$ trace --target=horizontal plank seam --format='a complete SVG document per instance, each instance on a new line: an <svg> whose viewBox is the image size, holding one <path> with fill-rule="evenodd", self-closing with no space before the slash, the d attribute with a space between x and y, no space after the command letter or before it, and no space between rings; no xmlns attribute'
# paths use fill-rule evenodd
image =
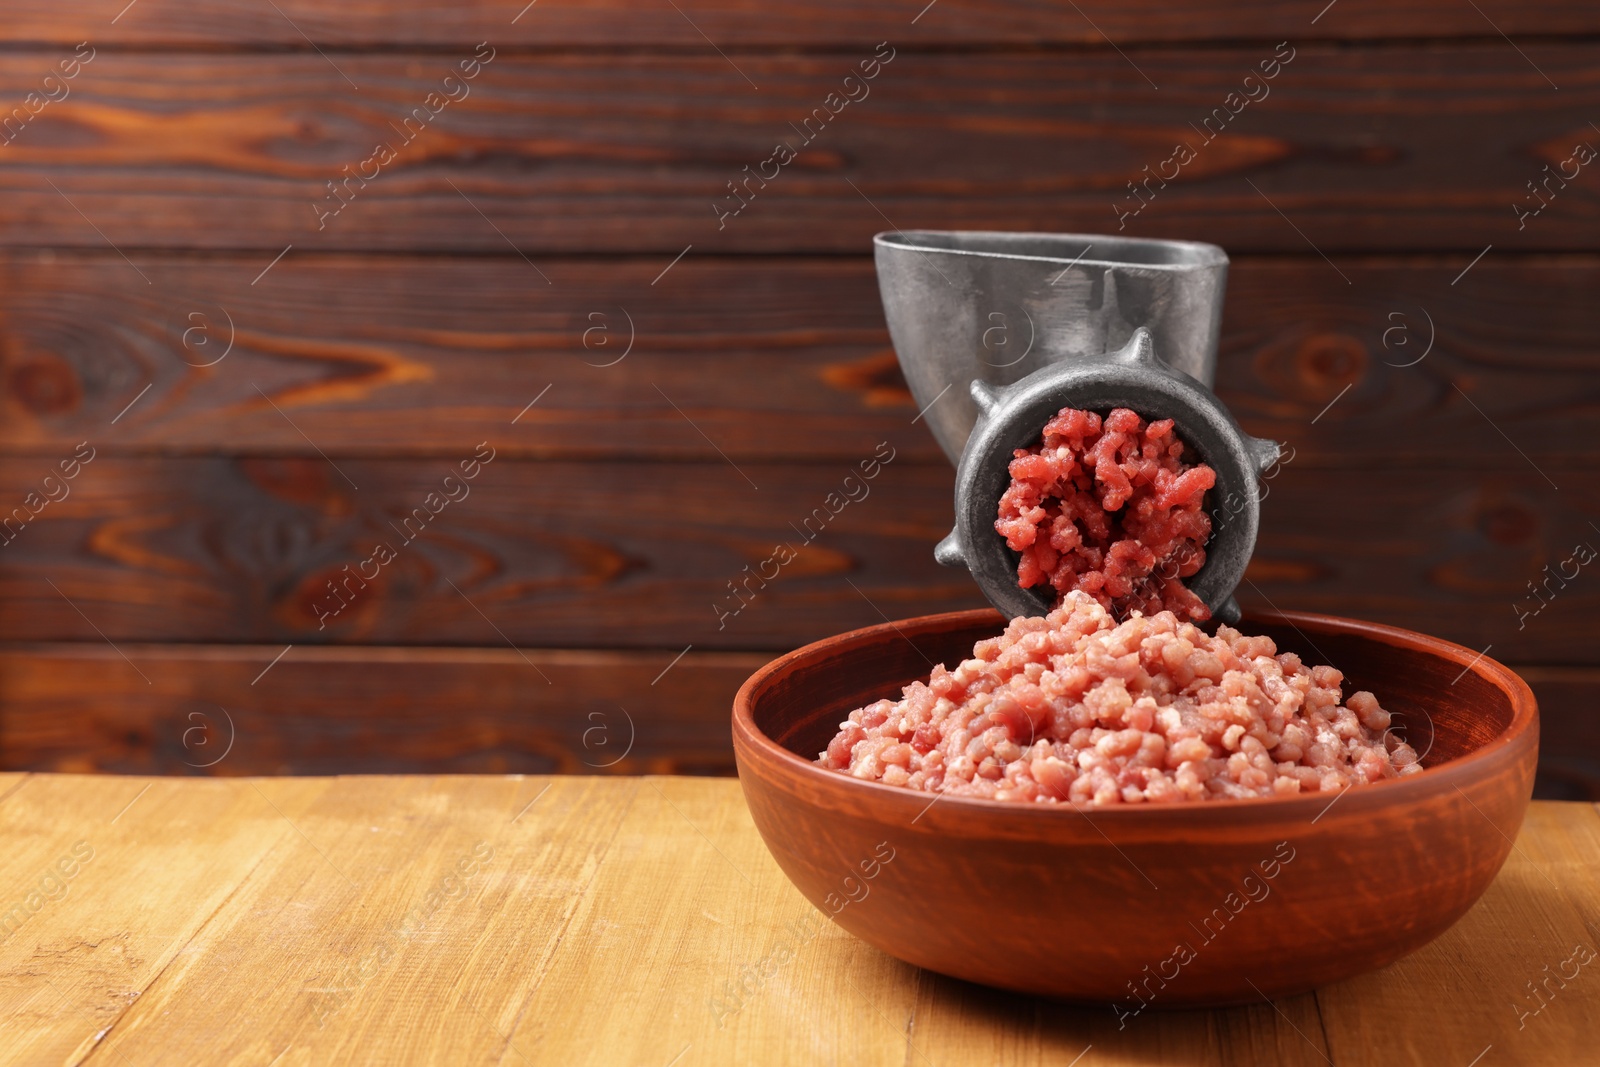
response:
<svg viewBox="0 0 1600 1067"><path fill-rule="evenodd" d="M302 262L315 256L386 260L414 258L418 260L467 259L510 263L516 258L480 245L405 247L353 244L299 256ZM1332 246L1346 266L1400 259L1448 260L1459 268L1459 256L1471 257L1483 251L1482 244L1445 244L1398 247ZM564 260L610 262L620 259L654 260L661 256L670 257L683 250L669 244L646 243L607 254L574 252L564 244L553 246L523 241L519 247L524 254L538 256L547 266ZM120 245L124 253L143 262L160 255L205 257L231 255L251 259L283 250L275 244L213 247L202 245ZM865 259L871 256L829 248L800 246L791 248L754 248L747 251L732 250L704 256L701 261ZM1310 262L1318 258L1296 255L1275 238L1271 245L1252 244L1243 238L1228 243L1227 252L1232 261L1275 260ZM93 244L98 238L85 237L76 243L32 242L25 244L0 244L0 260L38 251L101 258ZM1496 253L1501 267L1508 261L1569 257L1590 257L1600 253L1600 245L1586 244L1567 248L1559 245ZM90 169L80 164L35 166L37 174L83 172ZM95 173L114 174L123 170L144 169L130 166L94 168ZM1216 209L1208 194L1200 194L1205 209ZM795 197L790 204L816 200L815 196ZM11 189L7 194L13 198L30 190ZM640 199L649 199L654 193L638 193ZM858 247L869 245L865 237Z"/></svg>
<svg viewBox="0 0 1600 1067"><path fill-rule="evenodd" d="M486 248L438 249L331 248L297 250L296 259L303 265L313 262L339 266L339 260L379 260L403 265L411 261L433 265L444 258L489 263L523 262L519 255ZM694 257L692 264L749 267L752 262L870 265L875 260L869 247L860 252L797 248L780 250L760 249L710 252ZM1406 266L1428 269L1462 265L1456 257L1481 251L1481 246L1340 249L1341 260L1347 266L1383 268ZM1600 254L1600 244L1573 249L1497 249L1493 260L1481 264L1473 273L1529 266L1569 269L1581 260L1593 267ZM57 269L65 263L124 265L120 255L84 244L31 243L25 246L0 245L0 264L34 265L42 251L62 258L49 265ZM256 263L265 246L187 247L120 245L127 254L186 263L219 263L230 259L239 260L240 269ZM612 267L631 261L650 272L659 267L662 250L646 247L638 250L605 252L544 252L546 264L592 264ZM1315 253L1302 254L1287 249L1253 250L1229 246L1228 253L1232 265L1317 265L1325 261ZM83 169L63 165L56 170Z"/></svg>
<svg viewBox="0 0 1600 1067"><path fill-rule="evenodd" d="M945 39L897 46L897 55L1007 55L1014 54L1116 56L1120 52L1143 54L1165 51L1196 53L1240 50L1273 45L1282 33L1260 36L1141 38L1122 36L1110 39L1086 30L1080 39L1031 40L998 38L985 41ZM452 55L479 42L475 39L362 43L353 40L309 46L290 41L267 43L222 40L203 42L159 38L147 41L109 41L97 45L98 53L160 57L193 55L318 57L319 53L328 56L409 58ZM554 56L645 57L717 59L720 54L772 59L853 57L856 42L846 39L795 44L775 38L710 48L687 41L681 44L603 44L575 35L567 43L508 43L497 46L497 56L538 58ZM1297 47L1319 47L1338 52L1445 48L1504 47L1504 37L1494 34L1403 34L1341 35L1316 33L1297 37ZM1514 30L1518 43L1525 46L1578 45L1600 43L1600 31L1542 31L1530 33ZM63 38L8 41L0 51L0 56L28 56L78 44L81 34Z"/></svg>
<svg viewBox="0 0 1600 1067"><path fill-rule="evenodd" d="M354 643L348 644L295 644L301 665L308 665L302 654L311 654L319 664L337 666L342 656L376 652L403 653L428 652L445 656L460 654L503 653L507 663L516 660L516 653L500 645L411 645ZM77 641L67 640L44 642L0 642L0 657L31 654L76 656L83 652L95 653L93 658L121 662L117 654L98 639ZM245 653L270 654L281 650L275 645L222 642L138 642L123 640L119 647L140 649L146 653L171 649L175 660L190 652L239 652L238 662L248 662ZM556 656L578 654L630 659L682 651L674 646L518 646L520 652ZM1576 661L1547 662L1495 657L1496 661L1515 670L1568 672L1572 677L1545 679L1540 681L1581 684L1600 684L1600 663ZM747 646L705 649L687 654L684 661L714 664L715 659L735 660L775 656L800 646L792 643L767 646ZM0 802L20 785L0 796ZM419 666L414 660L405 665Z"/></svg>
<svg viewBox="0 0 1600 1067"><path fill-rule="evenodd" d="M355 463L407 464L458 460L462 447L471 448L469 438L463 436L461 444L423 452L353 452L334 446L318 451L252 448L237 451L209 445L204 450L175 452L148 446L120 447L96 444L97 456L131 461L282 460L309 460L332 459ZM1297 469L1330 472L1394 471L1422 473L1483 472L1498 474L1526 469L1526 462L1517 456L1466 456L1460 460L1431 456L1409 458L1402 454L1342 461L1332 456L1317 457L1307 454L1295 459ZM605 455L565 454L518 454L510 448L502 448L496 462L507 465L637 466L724 468L726 462L712 453L650 456L620 451ZM806 454L777 458L731 453L743 466L755 469L831 469L854 462L864 451ZM1574 473L1594 471L1594 458L1570 453L1548 454L1536 448L1532 453L1544 469ZM41 445L24 447L0 447L0 460L54 460L62 454L62 446ZM938 456L918 457L907 454L895 459L897 468L937 469L951 467L948 461ZM70 433L59 440L67 443L79 438Z"/></svg>
<svg viewBox="0 0 1600 1067"><path fill-rule="evenodd" d="M317 662L328 664L346 653L383 652L410 654L425 652L444 655L494 653L510 662L517 660L517 652L558 656L572 655L639 656L682 652L675 646L593 646L557 647L522 645L513 650L501 645L311 644L297 644L295 660L305 666L307 654ZM237 652L239 663L254 662L254 657L282 651L278 646L246 642L140 642L123 640L119 647L139 649L146 653L170 650L174 659L200 650ZM83 651L96 652L96 657L120 661L120 657L101 640L65 640L44 642L0 642L0 655L54 654L77 655ZM686 662L701 662L709 659L745 657L770 653L770 648L757 647L704 649L684 655Z"/></svg>

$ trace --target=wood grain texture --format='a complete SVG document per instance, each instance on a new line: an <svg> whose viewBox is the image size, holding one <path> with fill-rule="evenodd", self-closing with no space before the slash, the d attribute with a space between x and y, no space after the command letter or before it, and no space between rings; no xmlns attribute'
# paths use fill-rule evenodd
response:
<svg viewBox="0 0 1600 1067"><path fill-rule="evenodd" d="M68 98L43 108L4 149L9 165L0 172L0 235L7 246L260 249L262 266L291 243L304 250L506 251L508 241L535 262L549 253L654 252L663 268L680 252L860 252L876 231L897 227L1107 232L1138 201L1128 184L1190 138L1196 155L1127 226L1126 233L1213 240L1233 251L1382 250L1451 249L1463 267L1491 241L1504 251L1593 249L1600 241L1600 195L1581 175L1520 232L1514 208L1543 170L1569 159L1600 105L1599 45L1529 43L1525 53L1500 42L1447 47L1413 46L1356 51L1305 44L1278 76L1209 143L1196 131L1274 48L1142 51L1137 70L1118 54L899 54L870 84L871 96L842 108L806 146L794 131L871 51L740 58L757 91L721 57L500 55L409 144L394 126L440 87L456 56L341 55L336 68L319 55L157 56L105 52L81 71ZM729 183L757 170L786 136L803 150L733 218L718 218ZM30 53L0 58L0 101L27 99L51 65ZM350 201L318 231L320 213L341 202L327 185L392 141L396 158L338 192ZM530 266L528 287L546 283Z"/></svg>
<svg viewBox="0 0 1600 1067"><path fill-rule="evenodd" d="M78 608L112 640L236 640L485 645L503 639L534 646L770 648L791 645L798 631L826 632L880 616L844 579L851 578L876 604L902 615L906 601L971 603L977 592L965 575L937 568L930 551L948 517L951 470L889 463L869 482L851 481L868 495L853 504L843 495L855 466L552 464L496 459L464 486L470 494L423 525L415 513L442 502L456 464L440 460L348 460L171 458L155 460L100 457L82 469L67 499L47 506L0 551L0 632L22 639L52 639L45 616L64 622L66 640L95 636ZM732 613L742 602L728 584L758 572L784 537L804 550L759 597L755 577L742 596L757 601L722 621L716 604ZM7 496L22 500L44 472L35 460L0 462L19 479ZM378 567L380 543L396 555Z"/></svg>
<svg viewBox="0 0 1600 1067"><path fill-rule="evenodd" d="M295 647L273 664L282 649L266 646L124 646L149 682L103 642L0 646L0 766L9 771L231 776L335 774L358 765L366 773L414 774L519 772L733 774L734 766L727 721L735 692L773 653L688 653L674 665L668 653L475 648ZM1600 748L1594 728L1600 669L1517 666L1539 700L1542 744L1534 795L1541 799L1600 800ZM0 772L0 794L9 778Z"/></svg>
<svg viewBox="0 0 1600 1067"><path fill-rule="evenodd" d="M84 466L65 501L48 504L0 550L0 640L97 640L97 630L115 641L307 642L489 645L503 639L531 646L786 650L830 634L892 618L982 605L970 576L935 564L931 547L950 528L951 468L889 463L848 502L845 465L536 463L502 458L482 468L465 501L447 504L408 544L401 534L455 466L442 461L320 459L104 458ZM1600 604L1600 583L1572 558L1576 545L1600 545L1584 507L1600 490L1592 471L1561 470L1558 493L1531 471L1418 471L1397 478L1366 471L1296 470L1291 464L1270 484L1258 546L1238 596L1242 603L1371 619L1456 640L1510 661L1596 663L1588 626ZM34 459L0 460L0 498L22 502L48 472ZM781 541L798 553L786 566L771 562ZM388 564L367 563L379 543L396 552ZM338 599L327 583L354 577ZM1578 575L1560 588L1559 570Z"/></svg>
<svg viewBox="0 0 1600 1067"><path fill-rule="evenodd" d="M138 670L104 643L13 646L0 651L0 765L9 770L227 776L331 774L359 767L363 773L637 773L732 774L733 762L727 724L733 693L768 655L690 652L673 663L674 653L420 648L121 645Z"/></svg>
<svg viewBox="0 0 1600 1067"><path fill-rule="evenodd" d="M1595 396L1600 186L1588 167L1520 230L1512 206L1581 140L1600 145L1599 8L1578 0L1201 4L947 0L886 4L544 0L501 3L113 0L89 5L8 3L0 89L0 420L0 509L17 506L80 440L99 448L99 460L0 554L0 640L83 642L19 660L0 651L0 758L20 765L193 773L189 712L240 711L240 745L217 772L590 770L586 716L649 694L629 770L725 770L720 716L736 669L703 649L781 650L852 625L979 602L964 575L934 569L927 549L948 518L948 475L895 371L867 258L870 234L896 225L1112 230L1141 167L1158 165L1284 39L1297 57L1123 232L1218 239L1235 257L1218 391L1251 431L1295 449L1266 504L1266 534L1242 599L1393 620L1535 662L1593 664L1590 575L1567 584L1539 615L1531 588L1590 534ZM485 437L503 457L325 631L315 627L323 586ZM718 630L715 605L880 440L898 449L896 465L747 609ZM319 232L313 207L343 166L359 164L480 40L500 49L481 77ZM712 205L885 39L898 56L750 206L719 229ZM1555 668L1544 689L1571 712L1546 764L1552 790L1596 796L1586 668ZM272 703L241 675L292 640L307 660ZM99 50L61 99L26 117L51 70L83 40ZM148 685L97 633L101 626L131 655L173 671ZM501 635L559 680L535 702L520 685L531 668ZM264 642L260 647L156 648L161 641ZM652 689L647 679L691 641L695 648ZM621 315L638 342L616 367Z"/></svg>
<svg viewBox="0 0 1600 1067"><path fill-rule="evenodd" d="M256 286L247 283L263 264L236 258L165 258L144 268L157 284L147 288L115 257L10 258L0 270L0 371L8 385L0 443L46 455L91 437L108 449L316 455L307 438L329 454L448 456L489 437L507 454L575 458L648 456L679 459L824 458L853 462L883 441L928 461L939 455L896 368L869 259L685 259L659 287L650 284L665 264L652 260L564 260L544 265L559 285L545 287L522 260L291 256ZM112 427L110 423L150 382L154 386Z"/></svg>
<svg viewBox="0 0 1600 1067"><path fill-rule="evenodd" d="M6 909L0 952L7 1058L13 1063L79 1063L153 984L187 953L194 938L252 876L263 859L281 849L290 854L303 851L292 821L332 783L327 780L307 780L228 788L206 783L186 789L176 783L103 776L49 780L31 777L6 794L0 807L9 843L0 875ZM151 906L159 901L172 902L171 910Z"/></svg>
<svg viewBox="0 0 1600 1067"><path fill-rule="evenodd" d="M1548 799L1600 801L1600 672L1580 667L1525 666L1516 668L1533 689L1540 704L1541 724L1541 763L1536 795Z"/></svg>
<svg viewBox="0 0 1600 1067"><path fill-rule="evenodd" d="M1290 1065L1406 1063L1424 1048L1463 1065L1492 1042L1497 1064L1582 1063L1597 999L1584 973L1520 1028L1512 1007L1545 964L1559 965L1577 941L1592 947L1600 821L1591 805L1535 804L1502 874L1480 903L1433 945L1378 973L1274 1004L1207 1012L1145 1013L1121 1030L1109 1009L1059 1006L951 981L886 958L825 920L788 883L757 837L736 782L674 779L356 778L285 781L158 781L111 825L106 822L148 783L142 780L35 775L0 802L0 819L32 818L21 846L0 857L0 885L25 893L65 842L93 841L96 857L0 947L5 1027L18 1054L49 1062L262 1064L383 1063L717 1063L1066 1063L1090 1046L1097 1065L1282 1063ZM211 906L201 909L184 885L203 886Z"/></svg>
<svg viewBox="0 0 1600 1067"><path fill-rule="evenodd" d="M443 8L422 0L388 0L324 5L311 0L279 0L276 11L217 0L139 0L137 7L111 22L121 5L106 2L84 10L64 10L46 0L16 0L7 10L12 40L77 44L79 40L170 47L305 47L308 38L324 48L469 46L486 39L506 47L667 47L708 51L707 38L726 48L844 46L890 39L920 45L1031 44L1054 43L1102 45L1107 37L1120 43L1298 37L1348 40L1493 35L1495 26L1513 35L1572 34L1600 32L1600 15L1579 0L1543 0L1535 4L1487 7L1494 21L1446 0L1341 0L1336 11L1319 18L1314 4L1304 9L1272 0L1174 5L1150 0L1122 4L1085 0L1077 12L1037 0L939 0L935 8L914 0L866 5L845 0L814 0L776 7L751 0L681 3L682 14L644 0L616 0L602 5L573 0L540 0L527 8L507 0L473 0Z"/></svg>
<svg viewBox="0 0 1600 1067"><path fill-rule="evenodd" d="M853 462L886 440L906 459L944 463L901 377L887 336L871 261L864 257L685 258L661 285L650 286L662 266L656 259L554 260L543 265L558 285L529 287L529 267L518 259L289 256L252 288L256 259L168 254L144 257L147 287L113 254L13 255L0 260L0 449L59 459L85 439L104 452L454 456L490 434L507 455L549 458L775 459ZM1524 454L1551 469L1600 461L1594 413L1600 402L1600 308L1588 297L1600 284L1600 260L1588 255L1496 259L1493 253L1453 286L1460 265L1446 257L1358 258L1344 262L1348 287L1318 257L1238 257L1231 267L1216 388L1250 433L1290 443L1295 466L1376 466L1391 463L1526 470Z"/></svg>

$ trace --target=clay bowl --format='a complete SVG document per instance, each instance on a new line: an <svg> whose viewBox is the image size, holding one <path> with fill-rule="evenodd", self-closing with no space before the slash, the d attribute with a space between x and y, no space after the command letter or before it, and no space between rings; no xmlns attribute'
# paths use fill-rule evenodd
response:
<svg viewBox="0 0 1600 1067"><path fill-rule="evenodd" d="M1331 663L1346 674L1346 693L1370 688L1395 715L1395 725L1423 756L1426 773L1322 795L1093 810L930 796L822 770L812 763L848 712L927 676L932 661L952 666L1001 628L1000 615L984 610L923 617L854 631L804 647L757 671L735 697L733 732L740 779L753 820L779 865L805 896L847 931L901 960L956 978L1051 998L1112 1004L1116 1012L1247 1002L1297 993L1384 966L1430 942L1458 920L1489 886L1512 847L1530 798L1537 750L1537 709L1530 688L1509 669L1467 648L1404 630L1340 618L1299 613L1247 617L1240 628L1269 636L1310 663Z"/></svg>

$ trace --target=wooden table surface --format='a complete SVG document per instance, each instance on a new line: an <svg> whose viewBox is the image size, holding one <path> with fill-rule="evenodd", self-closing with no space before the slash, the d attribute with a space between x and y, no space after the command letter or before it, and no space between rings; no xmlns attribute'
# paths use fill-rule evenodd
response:
<svg viewBox="0 0 1600 1067"><path fill-rule="evenodd" d="M690 1067L696 1064L1203 1064L1474 1065L1595 1063L1600 997L1600 816L1591 804L1535 803L1511 859L1483 900L1445 937L1389 969L1296 998L1228 1010L1142 1015L1120 1030L1109 1008L1062 1006L984 990L903 965L828 924L784 879L753 828L736 781L680 778L395 777L186 779L0 774L0 1035L0 1062L35 1064L590 1064Z"/></svg>

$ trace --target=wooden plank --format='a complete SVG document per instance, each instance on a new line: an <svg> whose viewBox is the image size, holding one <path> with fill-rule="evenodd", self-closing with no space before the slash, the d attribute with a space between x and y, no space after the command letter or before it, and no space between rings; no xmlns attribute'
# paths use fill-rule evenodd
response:
<svg viewBox="0 0 1600 1067"><path fill-rule="evenodd" d="M355 773L734 773L728 723L734 692L769 655L690 652L671 664L673 653L417 648L123 645L149 683L103 642L0 648L0 766L13 770L224 776Z"/></svg>
<svg viewBox="0 0 1600 1067"><path fill-rule="evenodd" d="M1352 285L1340 285L1320 260L1243 259L1231 268L1216 386L1218 394L1250 433L1284 442L1293 449L1290 464L1389 467L1394 464L1495 468L1538 476L1528 462L1551 471L1585 455L1600 409L1594 370L1600 314L1591 322L1589 294L1600 281L1600 274L1583 259L1564 257L1495 261L1493 251L1462 278L1456 263L1427 258L1357 260L1345 269Z"/></svg>
<svg viewBox="0 0 1600 1067"><path fill-rule="evenodd" d="M771 654L688 653L662 673L669 655L655 652L553 651L462 648L203 646L127 646L150 680L148 684L104 643L0 646L0 766L9 770L199 775L522 773L620 773L733 774L734 764L727 724L733 694ZM1600 747L1595 728L1600 671L1592 667L1520 667L1540 702L1542 749L1535 797L1600 800ZM21 774L0 772L0 799L23 779Z"/></svg>
<svg viewBox="0 0 1600 1067"><path fill-rule="evenodd" d="M37 257L16 253L0 258L0 449L54 462L88 439L101 451L453 456L491 434L507 455L547 458L781 459L854 461L885 440L905 459L944 462L894 363L869 258L687 258L657 287L658 260L558 260L544 264L560 285L527 287L520 260L318 256L286 259L253 288L254 259L168 254L143 259L155 287L144 287L115 253ZM1523 469L1526 461L1494 429L1543 466L1593 465L1600 457L1594 412L1600 404L1600 307L1587 297L1600 286L1600 259L1591 256L1485 259L1454 286L1460 265L1445 257L1358 258L1342 264L1354 284L1338 285L1326 263L1314 257L1238 257L1232 266L1216 388L1250 433L1292 443L1297 466L1387 465L1392 462Z"/></svg>
<svg viewBox="0 0 1600 1067"><path fill-rule="evenodd" d="M933 563L931 548L949 518L950 469L889 463L865 483L857 466L737 467L732 464L537 464L498 458L467 483L451 462L241 459L106 459L84 466L65 501L49 505L6 545L0 564L0 633L20 641L94 635L78 607L112 640L196 640L235 640L485 644L503 637L520 645L605 646L764 648L792 645L798 632L825 633L880 618L845 577L890 611L974 605L971 581ZM729 585L759 571L783 536L805 549L749 609ZM35 461L0 461L0 499L25 499L39 477ZM45 616L67 627L52 634ZM468 494L450 505L443 493Z"/></svg>
<svg viewBox="0 0 1600 1067"><path fill-rule="evenodd" d="M681 3L682 14L642 0L617 0L601 5L569 0L538 0L537 6L473 0L443 8L418 0L387 0L383 3L323 5L310 0L283 0L262 9L214 0L143 0L117 18L116 3L89 11L64 10L46 0L14 0L7 12L13 41L75 43L81 40L168 47L265 46L304 48L308 38L323 48L470 45L486 39L508 47L665 47L707 50L707 37L724 48L844 46L888 38L924 45L1021 44L1102 44L1107 37L1119 43L1316 37L1347 40L1492 35L1496 28L1518 35L1595 33L1600 30L1600 17L1582 0L1542 0L1536 4L1488 7L1493 23L1464 6L1440 0L1343 0L1327 13L1272 0L1192 4L1181 9L1153 0L1124 3L1084 0L1078 13L1027 0L940 0L935 8L918 1L865 5L839 0L817 0L776 8L751 0Z"/></svg>
<svg viewBox="0 0 1600 1067"><path fill-rule="evenodd" d="M1600 843L1600 818L1589 805L1532 805L1517 844L1501 873L1480 902L1443 938L1384 970L1317 991L1329 1035L1332 1061L1350 1067L1369 1067L1402 1062L1468 1063L1477 1055L1486 1063L1537 1064L1571 1061L1579 1045L1590 1040L1600 986L1578 961L1568 962L1564 973L1580 977L1567 982L1558 974L1577 946L1587 946L1592 961L1598 933L1592 919L1600 899L1593 873L1593 858ZM1456 1020L1455 1024L1428 1036L1411 1025L1419 1011ZM1381 1045L1366 1035L1383 1035Z"/></svg>
<svg viewBox="0 0 1600 1067"><path fill-rule="evenodd" d="M5 798L0 811L8 843L0 865L5 905L22 904L24 919L10 921L0 948L0 1011L4 1011L8 1055L20 1062L80 1063L150 985L189 950L193 938L229 900L236 889L269 857L310 857L307 866L324 862L298 837L294 824L304 806L329 788L328 780L300 780L269 784L270 798L257 789L236 784L151 781L105 776L36 776Z"/></svg>
<svg viewBox="0 0 1600 1067"><path fill-rule="evenodd" d="M62 102L45 106L5 148L10 165L0 172L0 238L9 246L256 249L261 269L292 242L297 250L452 250L504 254L508 240L526 256L527 287L547 284L533 265L549 253L653 252L664 269L680 252L861 252L875 231L897 227L1113 231L1214 240L1237 252L1318 249L1336 258L1351 250L1446 249L1464 266L1481 250L1589 250L1600 246L1600 204L1586 170L1520 231L1514 206L1586 138L1600 102L1596 44L1528 44L1523 53L1499 40L1460 46L1407 46L1367 51L1286 44L1275 80L1246 87L1242 79L1276 54L1273 47L1141 51L1137 69L1120 55L899 53L860 93L805 144L796 130L871 50L822 55L741 56L742 75L720 57L499 55L445 105L409 143L396 126L442 85L457 56L341 55L336 68L320 55L98 55ZM34 53L0 57L0 100L26 100L50 68ZM733 195L728 183L758 172L784 137L802 153L768 180ZM1161 169L1185 138L1196 157L1138 198L1129 183Z"/></svg>
<svg viewBox="0 0 1600 1067"><path fill-rule="evenodd" d="M503 639L534 646L697 648L774 648L881 618L846 580L847 576L886 611L973 605L977 597L968 577L936 566L930 547L948 528L951 469L888 463L869 481L855 465L549 464L497 458L465 482L455 462L429 461L176 458L156 460L105 456L82 468L67 499L49 504L0 551L0 636L23 640L94 637L79 608L112 640L391 643L487 645ZM750 577L748 608L728 583L757 574L784 537L802 550L765 592ZM39 477L37 461L0 460L0 499L23 499ZM437 505L443 509L425 524L412 511Z"/></svg>
<svg viewBox="0 0 1600 1067"><path fill-rule="evenodd" d="M540 797L544 782L502 778L405 779L380 777L317 782L325 795L293 816L296 847L278 850L230 895L166 970L143 987L109 1034L96 1034L96 1059L116 1063L153 1063L178 1055L214 1063L282 1063L379 1062L460 1063L459 1050L469 1047L482 1056L505 1045L490 1021L526 984L537 981L544 962L560 947L578 902L599 869L638 783L605 788L590 780L568 779ZM231 789L256 801L294 787L280 781L243 782ZM136 884L123 895L150 907L158 901ZM174 1023L189 1035L174 1043Z"/></svg>
<svg viewBox="0 0 1600 1067"><path fill-rule="evenodd" d="M1537 789L1541 797L1552 799L1600 801L1600 675L1588 667L1518 666L1517 671L1533 688L1540 706L1540 768Z"/></svg>
<svg viewBox="0 0 1600 1067"><path fill-rule="evenodd" d="M1284 471L1264 503L1261 535L1237 597L1243 605L1321 612L1388 623L1450 639L1509 662L1596 663L1596 651L1588 635L1594 611L1600 610L1600 582L1588 580L1582 559L1594 559L1600 540L1586 509L1600 487L1579 472L1561 472L1559 493L1534 467L1519 472L1491 473L1414 471L1360 472Z"/></svg>
<svg viewBox="0 0 1600 1067"><path fill-rule="evenodd" d="M516 1015L506 1018L511 1046L548 1063L599 1062L591 1034L608 1033L607 1055L613 1063L665 1063L687 1048L699 1063L775 1062L803 1054L804 1062L901 1063L904 1040L882 1020L909 1005L905 989L875 979L905 970L824 921L786 880L759 839L735 783L646 779L613 848L626 849L629 862L607 865L578 907L573 927L584 932L585 952L561 952ZM875 1004L863 1003L853 994L852 980L880 994ZM777 944L791 949L792 960L774 955Z"/></svg>
<svg viewBox="0 0 1600 1067"><path fill-rule="evenodd" d="M860 625L983 603L968 574L934 563L931 546L949 529L953 472L948 466L881 465L870 482L841 465L536 463L501 458L481 468L460 504L439 497L454 466L438 461L320 459L104 458L83 467L66 500L49 504L0 551L0 640L208 641L486 645L502 639L532 646L682 649L785 649ZM1534 471L1415 470L1379 477L1368 471L1298 469L1290 464L1269 485L1260 538L1240 601L1385 621L1460 641L1509 661L1594 664L1588 623L1600 609L1600 585L1574 557L1576 545L1600 543L1584 508L1600 491L1594 471L1561 470L1558 493ZM35 460L0 460L0 499L19 500L41 483ZM414 516L431 501L442 510L425 525ZM776 564L780 542L797 553L787 564Z"/></svg>
<svg viewBox="0 0 1600 1067"><path fill-rule="evenodd" d="M1519 1029L1515 1006L1528 981L1596 936L1584 920L1600 902L1595 861L1600 819L1590 805L1535 803L1500 879L1456 927L1406 961L1293 1001L1206 1012L1148 1013L1120 1031L1112 1012L1005 995L917 971L868 948L825 921L786 881L755 833L736 782L680 779L354 778L291 781L159 782L110 828L92 790L134 794L146 784L137 779L40 776L0 808L30 794L33 837L106 841L69 887L21 929L48 952L0 947L5 1030L32 1060L91 1064L376 1062L418 1064L564 1062L959 1063L1029 1064L1087 1062L1107 1065L1285 1063L1391 1064L1428 1055L1463 1065L1491 1044L1495 1063L1582 1063L1590 1042L1584 1026L1600 997L1580 974ZM0 858L6 883L35 883L37 856ZM240 870L218 861L252 832L257 862ZM213 907L167 889L205 873ZM157 929L178 943L156 966Z"/></svg>
<svg viewBox="0 0 1600 1067"><path fill-rule="evenodd" d="M144 265L157 287L123 284L133 276L119 258L69 256L42 263L18 255L0 261L0 371L11 386L1 398L0 447L63 456L87 438L109 451L143 450L317 454L306 438L331 455L449 455L489 437L509 455L579 458L645 456L684 459L829 457L851 463L883 441L928 461L940 456L903 382L889 344L870 259L688 259L673 269L673 287L649 285L664 265L654 260L568 260L546 265L561 285L528 288L521 260L321 256L300 260L292 254L255 287L246 284L261 265L251 260L168 257Z"/></svg>

